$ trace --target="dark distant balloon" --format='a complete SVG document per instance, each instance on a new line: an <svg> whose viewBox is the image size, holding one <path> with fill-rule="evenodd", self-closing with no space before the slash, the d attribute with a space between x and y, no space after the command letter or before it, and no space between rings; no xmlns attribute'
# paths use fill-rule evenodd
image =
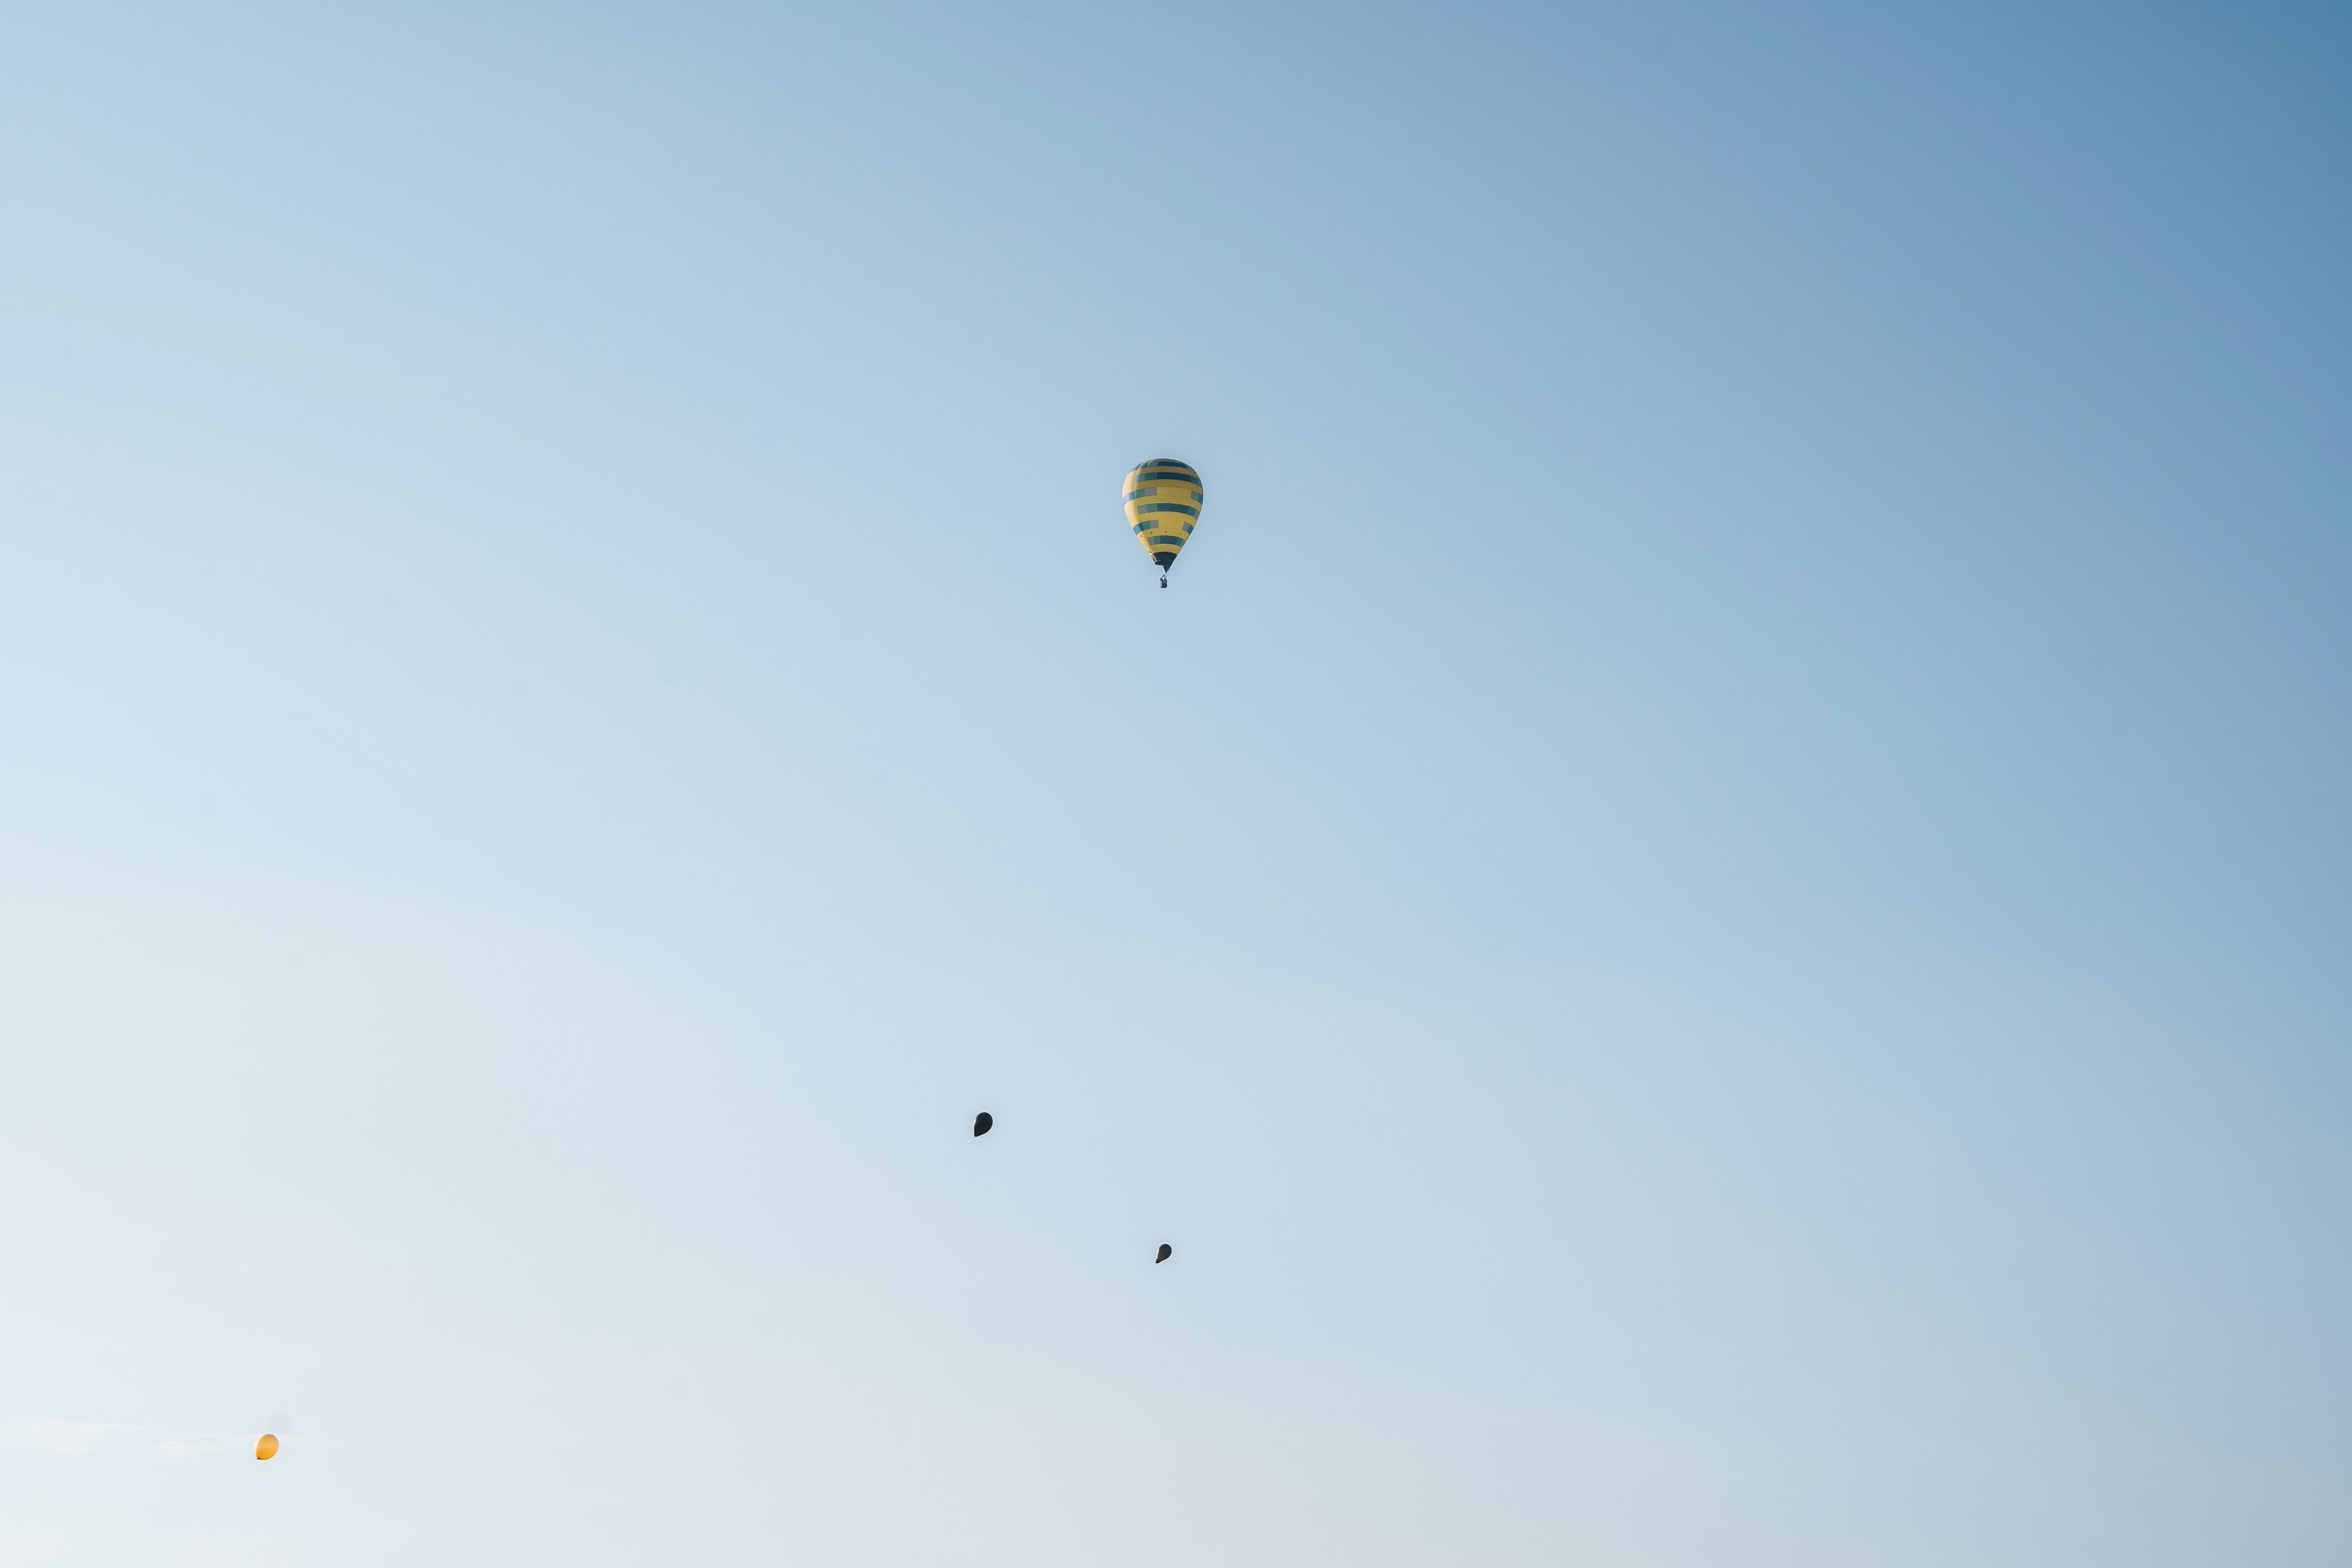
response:
<svg viewBox="0 0 2352 1568"><path fill-rule="evenodd" d="M973 1136L977 1137L986 1134L993 1127L993 1118L989 1112L983 1111L977 1115L973 1123Z"/></svg>
<svg viewBox="0 0 2352 1568"><path fill-rule="evenodd" d="M1160 1263L1168 1260L1172 1255L1172 1247L1168 1244L1163 1243L1159 1247L1154 1261Z"/></svg>

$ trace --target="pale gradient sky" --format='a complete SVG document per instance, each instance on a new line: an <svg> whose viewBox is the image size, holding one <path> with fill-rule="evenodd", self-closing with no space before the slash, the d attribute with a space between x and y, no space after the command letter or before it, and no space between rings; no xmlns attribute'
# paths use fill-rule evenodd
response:
<svg viewBox="0 0 2352 1568"><path fill-rule="evenodd" d="M37 1564L1427 1565L1638 1568L2339 1568L2352 1554L2352 16L2332 5L1071 6L1047 5L0 7L0 1561ZM1118 512L1119 476L1159 454L1202 468L1208 508L1165 594Z"/></svg>

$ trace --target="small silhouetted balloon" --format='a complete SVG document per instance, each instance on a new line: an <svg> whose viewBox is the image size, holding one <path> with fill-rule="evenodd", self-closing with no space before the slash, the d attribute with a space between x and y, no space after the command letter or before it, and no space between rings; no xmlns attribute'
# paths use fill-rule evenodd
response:
<svg viewBox="0 0 2352 1568"><path fill-rule="evenodd" d="M983 1111L977 1115L973 1123L973 1136L978 1137L983 1135L990 1131L993 1124L993 1118L989 1112Z"/></svg>
<svg viewBox="0 0 2352 1568"><path fill-rule="evenodd" d="M1172 1247L1168 1244L1163 1243L1160 1246L1154 1262L1158 1263L1167 1261L1172 1255Z"/></svg>
<svg viewBox="0 0 2352 1568"><path fill-rule="evenodd" d="M268 1460L278 1453L279 1447L278 1439L273 1435L265 1434L258 1440L256 1447L255 1455L257 1460Z"/></svg>

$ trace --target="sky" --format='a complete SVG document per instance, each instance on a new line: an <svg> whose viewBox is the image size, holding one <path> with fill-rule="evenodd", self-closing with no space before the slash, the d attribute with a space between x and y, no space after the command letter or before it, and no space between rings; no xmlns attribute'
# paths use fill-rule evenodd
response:
<svg viewBox="0 0 2352 1568"><path fill-rule="evenodd" d="M32 1564L784 1563L898 1565L2328 1565L2352 1558L2352 17L2330 5L743 5L123 6L0 5L0 1559ZM1204 514L1165 592L1119 513L1120 476L1160 455L1201 468Z"/></svg>

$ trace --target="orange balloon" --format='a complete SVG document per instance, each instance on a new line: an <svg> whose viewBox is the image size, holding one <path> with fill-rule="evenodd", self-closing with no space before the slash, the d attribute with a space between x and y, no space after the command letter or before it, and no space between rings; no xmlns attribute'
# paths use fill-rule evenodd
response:
<svg viewBox="0 0 2352 1568"><path fill-rule="evenodd" d="M276 1456L279 1447L278 1439L273 1435L265 1434L259 1439L256 1447L255 1456L257 1460L267 1460Z"/></svg>

